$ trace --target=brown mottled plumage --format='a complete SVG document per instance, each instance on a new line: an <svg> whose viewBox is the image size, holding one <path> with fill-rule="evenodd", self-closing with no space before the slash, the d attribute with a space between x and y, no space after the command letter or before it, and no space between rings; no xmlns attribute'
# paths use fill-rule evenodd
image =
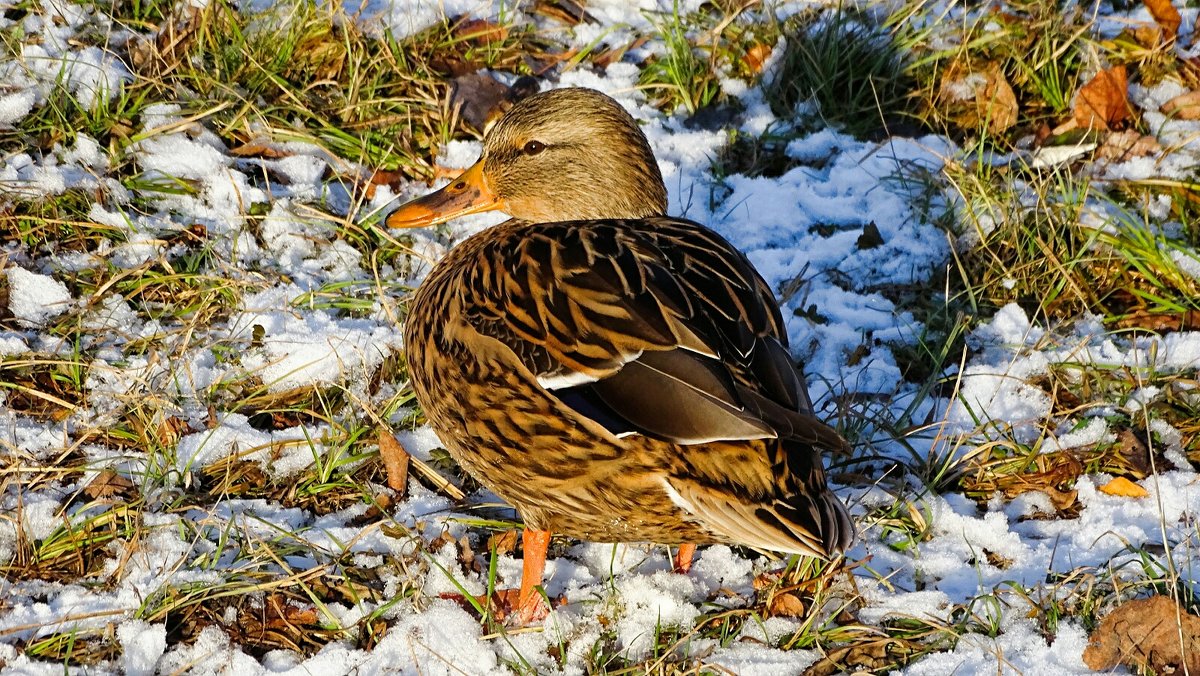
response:
<svg viewBox="0 0 1200 676"><path fill-rule="evenodd" d="M792 364L779 310L772 292L744 256L713 231L691 221L665 217L666 193L649 145L631 117L608 96L586 89L559 89L536 95L517 104L488 131L481 161L445 188L402 207L387 220L393 227L416 227L487 209L501 209L514 218L463 241L439 262L413 297L406 327L406 347L417 398L442 441L465 469L519 510L529 528L599 541L718 542L825 557L850 545L854 531L844 507L826 487L820 451L845 447L839 434L814 417L805 386Z"/></svg>

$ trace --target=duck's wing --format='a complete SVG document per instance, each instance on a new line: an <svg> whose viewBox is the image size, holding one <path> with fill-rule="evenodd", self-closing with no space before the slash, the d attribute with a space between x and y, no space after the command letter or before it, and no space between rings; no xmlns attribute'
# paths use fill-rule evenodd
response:
<svg viewBox="0 0 1200 676"><path fill-rule="evenodd" d="M789 439L828 449L844 449L844 439L813 415L809 397L788 352L781 316L772 292L744 256L713 231L685 219L658 218L633 221L586 221L523 226L518 235L491 240L471 283L478 302L472 304L468 321L479 333L507 345L544 386L567 405L618 435L637 433L684 445L720 440Z"/></svg>

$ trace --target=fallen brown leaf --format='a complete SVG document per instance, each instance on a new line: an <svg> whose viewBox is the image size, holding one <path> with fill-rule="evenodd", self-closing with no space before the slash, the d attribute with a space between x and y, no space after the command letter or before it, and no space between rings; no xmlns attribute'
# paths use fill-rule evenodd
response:
<svg viewBox="0 0 1200 676"><path fill-rule="evenodd" d="M999 63L991 62L982 70L966 72L960 67L949 68L942 80L939 99L952 105L956 101L969 103L956 117L956 123L965 128L976 128L985 121L991 133L999 133L1012 127L1017 122L1019 107L1015 95Z"/></svg>
<svg viewBox="0 0 1200 676"><path fill-rule="evenodd" d="M448 531L444 530L426 544L429 551L438 552L445 546L449 544L455 544L457 547L457 541Z"/></svg>
<svg viewBox="0 0 1200 676"><path fill-rule="evenodd" d="M1065 513L1072 509L1076 506L1078 495L1076 490L1062 490L1052 487L1044 487L1039 490L1049 496L1052 504L1059 514Z"/></svg>
<svg viewBox="0 0 1200 676"><path fill-rule="evenodd" d="M1125 602L1107 615L1089 637L1089 643L1083 653L1083 661L1090 669L1107 671L1122 665L1138 669L1149 669L1158 673L1175 673L1186 670L1193 674L1200 673L1200 617L1186 613L1174 600L1163 595Z"/></svg>
<svg viewBox="0 0 1200 676"><path fill-rule="evenodd" d="M1176 119L1189 120L1193 120L1200 119L1200 91L1191 91L1174 98L1162 105L1161 110L1163 113Z"/></svg>
<svg viewBox="0 0 1200 676"><path fill-rule="evenodd" d="M1106 130L1112 130L1130 117L1130 108L1127 97L1128 86L1126 68L1123 64L1098 72L1096 76L1079 90L1076 100L1072 118L1078 127Z"/></svg>
<svg viewBox="0 0 1200 676"><path fill-rule="evenodd" d="M998 553L985 548L983 551L986 561L993 566L1002 570L1006 570L1012 566L1014 562L1013 559L1004 556Z"/></svg>
<svg viewBox="0 0 1200 676"><path fill-rule="evenodd" d="M1182 20L1180 14L1170 0L1144 0L1145 5L1154 19L1162 28L1166 38L1170 40L1175 38Z"/></svg>
<svg viewBox="0 0 1200 676"><path fill-rule="evenodd" d="M519 529L511 529L494 534L489 537L488 544L488 549L502 555L512 553L515 549L519 533Z"/></svg>
<svg viewBox="0 0 1200 676"><path fill-rule="evenodd" d="M94 500L99 499L111 498L115 496L121 496L130 497L136 493L136 486L131 480L118 474L110 469L104 469L83 489L83 494Z"/></svg>
<svg viewBox="0 0 1200 676"><path fill-rule="evenodd" d="M1133 129L1129 129L1124 131L1114 132L1108 135L1096 153L1096 158L1121 162L1131 159L1158 154L1162 148L1154 136L1144 135Z"/></svg>
<svg viewBox="0 0 1200 676"><path fill-rule="evenodd" d="M1135 24L1125 28L1118 36L1118 40L1135 44L1146 49L1152 50L1161 47L1166 39L1165 32L1162 28L1156 25L1142 24Z"/></svg>
<svg viewBox="0 0 1200 676"><path fill-rule="evenodd" d="M986 122L988 130L996 134L1013 126L1018 119L1019 108L1015 95L999 63L993 61L981 70L968 71L965 67L956 64L948 68L942 79L938 98L944 104L959 111L952 116L962 128L977 128L982 123Z"/></svg>
<svg viewBox="0 0 1200 676"><path fill-rule="evenodd" d="M876 248L883 245L885 241L880 232L875 222L871 221L864 225L862 233L857 240L856 245L859 250L866 250Z"/></svg>
<svg viewBox="0 0 1200 676"><path fill-rule="evenodd" d="M976 102L978 113L982 118L987 120L989 132L996 133L1006 130L1013 126L1018 118L1019 109L1015 94L1000 68L998 64L993 64L986 74L987 80L983 89L977 93Z"/></svg>
<svg viewBox="0 0 1200 676"><path fill-rule="evenodd" d="M1083 464L1071 452L1059 451L1037 455L1031 467L1025 467L1019 472L1012 472L1006 461L982 463L977 467L975 472L962 476L961 485L972 498L980 499L999 491L1009 500L1031 491L1039 491L1047 494L1059 514L1067 513L1077 506L1077 493L1072 487L1084 470Z"/></svg>
<svg viewBox="0 0 1200 676"><path fill-rule="evenodd" d="M450 92L450 106L462 120L475 129L482 131L492 111L500 105L508 91L508 87L486 74L477 72L459 76L452 80Z"/></svg>
<svg viewBox="0 0 1200 676"><path fill-rule="evenodd" d="M471 572L482 572L482 564L478 559L474 550L470 544L469 538L465 535L458 539L459 558L459 562L464 571Z"/></svg>
<svg viewBox="0 0 1200 676"><path fill-rule="evenodd" d="M371 174L367 181L365 189L365 196L369 199L373 199L378 185L387 185L395 191L408 177L401 171L392 171L378 170Z"/></svg>
<svg viewBox="0 0 1200 676"><path fill-rule="evenodd" d="M160 77L178 67L186 57L190 46L201 32L204 22L205 14L198 6L183 6L159 26L157 36L152 39L143 37L135 37L127 47L133 67L143 76L154 75Z"/></svg>
<svg viewBox="0 0 1200 676"><path fill-rule="evenodd" d="M773 585L778 584L781 576L778 572L773 572L769 571L760 574L755 577L752 583L753 587L756 591L761 591Z"/></svg>
<svg viewBox="0 0 1200 676"><path fill-rule="evenodd" d="M1149 495L1148 491L1139 485L1123 477L1116 477L1107 483L1099 487L1099 491L1108 495L1135 498L1145 497Z"/></svg>
<svg viewBox="0 0 1200 676"><path fill-rule="evenodd" d="M598 52L592 59L593 64L598 68L603 69L616 62L621 60L628 51L638 49L645 45L649 40L649 36L642 35L636 38L633 42L620 46Z"/></svg>
<svg viewBox="0 0 1200 676"><path fill-rule="evenodd" d="M585 11L585 2L573 0L538 0L533 7L533 13L540 14L557 20L565 24L573 26L583 22L595 23L595 19Z"/></svg>
<svg viewBox="0 0 1200 676"><path fill-rule="evenodd" d="M268 598L266 617L267 621L266 626L273 629L281 629L298 625L315 625L319 618L314 608L299 608L289 603L279 595L273 595Z"/></svg>
<svg viewBox="0 0 1200 676"><path fill-rule="evenodd" d="M1143 429L1140 436L1131 429L1123 427L1117 435L1116 459L1119 463L1120 473L1135 480L1147 477L1153 472L1153 461L1150 449L1145 441L1147 432Z"/></svg>
<svg viewBox="0 0 1200 676"><path fill-rule="evenodd" d="M1183 83L1187 86L1193 89L1200 88L1200 57L1192 56L1193 57L1181 58L1178 60L1179 70L1179 74Z"/></svg>
<svg viewBox="0 0 1200 676"><path fill-rule="evenodd" d="M805 676L824 676L861 670L876 671L889 670L902 663L917 650L912 643L900 639L885 638L867 642L861 642L845 647L829 650L825 657L813 664L804 671Z"/></svg>
<svg viewBox="0 0 1200 676"><path fill-rule="evenodd" d="M1139 328L1157 332L1178 331L1188 331L1200 328L1200 311L1188 310L1184 312L1154 313L1139 309L1125 315L1113 323L1117 328Z"/></svg>
<svg viewBox="0 0 1200 676"><path fill-rule="evenodd" d="M775 616L796 618L803 616L806 610L804 602L796 595L789 593L780 593L773 596L768 605L768 615L773 617Z"/></svg>
<svg viewBox="0 0 1200 676"><path fill-rule="evenodd" d="M407 492L408 474L410 456L393 434L387 428L381 428L378 433L378 442L381 458L384 463L387 474L387 479L389 487L396 491L402 496Z"/></svg>
<svg viewBox="0 0 1200 676"><path fill-rule="evenodd" d="M176 416L169 416L160 422L157 428L156 434L160 444L165 447L171 447L185 434L191 432L191 428L188 422Z"/></svg>
<svg viewBox="0 0 1200 676"><path fill-rule="evenodd" d="M508 30L506 26L483 19L466 19L456 24L452 29L452 33L455 38L467 40L477 45L489 45L494 42L503 41L508 35Z"/></svg>
<svg viewBox="0 0 1200 676"><path fill-rule="evenodd" d="M273 146L269 142L264 139L255 139L242 144L231 149L230 153L235 156L242 157L261 157L271 159L276 159L290 156L294 154Z"/></svg>

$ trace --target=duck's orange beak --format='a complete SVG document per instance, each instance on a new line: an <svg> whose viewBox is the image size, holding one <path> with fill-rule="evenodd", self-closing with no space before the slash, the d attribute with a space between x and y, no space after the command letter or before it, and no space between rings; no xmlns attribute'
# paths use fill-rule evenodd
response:
<svg viewBox="0 0 1200 676"><path fill-rule="evenodd" d="M503 208L502 202L488 185L483 171L482 159L441 189L411 201L401 206L387 217L386 226L393 228L409 228L429 226L445 222L460 216Z"/></svg>

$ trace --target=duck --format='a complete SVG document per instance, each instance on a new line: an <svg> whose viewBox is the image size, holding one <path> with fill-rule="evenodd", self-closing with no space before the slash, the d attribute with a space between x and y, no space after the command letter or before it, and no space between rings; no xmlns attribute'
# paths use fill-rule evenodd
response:
<svg viewBox="0 0 1200 676"><path fill-rule="evenodd" d="M668 193L649 142L634 118L617 101L594 89L565 87L534 94L515 104L485 132L480 159L445 187L401 205L384 219L388 228L428 227L473 213L498 210L511 218L460 241L435 264L411 297L403 331L408 370L417 401L436 434L462 469L517 510L524 524L521 587L504 591L506 609L526 625L547 614L541 587L551 533L596 542L646 542L679 546L673 568L687 573L698 544L722 544L830 559L853 544L854 528L846 507L828 487L822 454L849 450L844 437L818 417L792 355L776 295L745 256L714 230L691 220L667 216Z"/></svg>

